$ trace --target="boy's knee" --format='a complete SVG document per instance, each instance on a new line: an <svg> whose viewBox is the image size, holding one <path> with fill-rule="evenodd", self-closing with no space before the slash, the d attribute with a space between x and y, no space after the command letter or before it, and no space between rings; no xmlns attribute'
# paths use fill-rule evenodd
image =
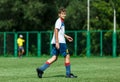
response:
<svg viewBox="0 0 120 82"><path fill-rule="evenodd" d="M56 61L58 59L56 58L58 57L54 56L52 57L53 61Z"/></svg>
<svg viewBox="0 0 120 82"><path fill-rule="evenodd" d="M66 58L70 58L70 55L68 54L64 57Z"/></svg>

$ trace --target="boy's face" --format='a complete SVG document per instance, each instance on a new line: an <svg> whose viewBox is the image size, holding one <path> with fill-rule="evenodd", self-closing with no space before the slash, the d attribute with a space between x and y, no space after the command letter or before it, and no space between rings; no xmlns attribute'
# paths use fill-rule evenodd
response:
<svg viewBox="0 0 120 82"><path fill-rule="evenodd" d="M61 12L59 15L60 18L65 19L66 13L67 12Z"/></svg>

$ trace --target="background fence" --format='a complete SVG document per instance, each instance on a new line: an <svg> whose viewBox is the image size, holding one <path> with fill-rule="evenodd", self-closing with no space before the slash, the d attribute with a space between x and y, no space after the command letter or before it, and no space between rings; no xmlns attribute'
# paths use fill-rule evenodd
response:
<svg viewBox="0 0 120 82"><path fill-rule="evenodd" d="M114 57L119 56L120 50L119 44L120 44L119 40L120 38L118 35L120 34L120 31L117 31L115 36L113 36L113 31L89 31L91 32L83 31L68 31L65 33L73 37L74 41L70 43L67 43L69 50L71 54L71 55L76 56L112 56ZM25 56L39 56L37 57L44 55L50 55L52 46L51 46L50 42L51 42L53 32L51 31L47 32L41 31L43 32L0 32L0 56L13 56L17 57L18 55L17 43L17 39L20 33L21 34L24 36L25 41L24 45L25 51ZM109 35L111 36L108 36Z"/></svg>

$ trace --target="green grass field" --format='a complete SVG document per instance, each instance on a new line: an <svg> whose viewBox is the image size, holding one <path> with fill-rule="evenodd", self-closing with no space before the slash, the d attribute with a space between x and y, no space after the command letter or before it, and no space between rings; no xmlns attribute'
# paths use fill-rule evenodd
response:
<svg viewBox="0 0 120 82"><path fill-rule="evenodd" d="M30 57L20 58L22 59L11 57L1 57L0 60L0 82L119 82L120 80L120 58L106 58L108 57L100 58L87 58L85 57L71 58L71 62L72 66L71 65L72 71L72 72L78 76L78 78L65 78L65 71L64 62L64 58L60 57L57 62L53 63L45 72L42 79L40 79L37 77L36 70L37 67L42 65L49 57L44 57L40 58Z"/></svg>

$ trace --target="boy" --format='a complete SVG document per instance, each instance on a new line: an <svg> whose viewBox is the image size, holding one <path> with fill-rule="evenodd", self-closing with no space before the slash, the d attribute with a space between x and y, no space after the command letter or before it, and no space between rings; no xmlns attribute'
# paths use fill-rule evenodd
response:
<svg viewBox="0 0 120 82"><path fill-rule="evenodd" d="M66 43L65 38L70 42L74 41L73 40L71 37L63 33L65 33L65 28L64 21L66 14L66 10L64 8L60 8L58 12L59 17L56 22L55 25L54 34L51 42L52 46L52 57L46 61L46 63L42 66L36 69L38 77L41 78L42 78L42 76L44 72L53 62L57 60L58 56L58 54L62 54L62 57L63 55L65 60L66 74L66 78L74 78L78 77L76 76L71 73L70 62L70 58L69 51L68 51Z"/></svg>
<svg viewBox="0 0 120 82"><path fill-rule="evenodd" d="M26 41L23 39L23 35L19 35L19 38L17 39L18 49L18 55L20 58L23 54L24 52L23 43Z"/></svg>

